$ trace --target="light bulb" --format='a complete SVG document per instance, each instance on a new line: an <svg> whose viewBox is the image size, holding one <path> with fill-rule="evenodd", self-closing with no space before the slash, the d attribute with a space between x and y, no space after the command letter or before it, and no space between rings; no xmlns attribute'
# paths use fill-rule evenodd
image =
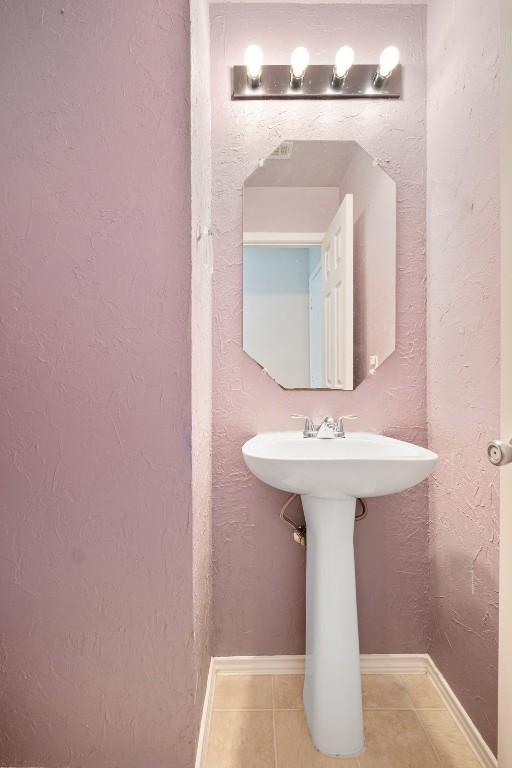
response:
<svg viewBox="0 0 512 768"><path fill-rule="evenodd" d="M247 71L247 76L252 83L257 83L261 80L263 57L263 53L260 47L256 45L250 45L245 52L245 63Z"/></svg>
<svg viewBox="0 0 512 768"><path fill-rule="evenodd" d="M349 46L342 46L337 52L335 59L334 75L338 79L342 79L346 76L354 61L354 50Z"/></svg>
<svg viewBox="0 0 512 768"><path fill-rule="evenodd" d="M296 47L292 53L291 60L292 75L297 80L302 80L303 77L309 63L309 51L304 47Z"/></svg>
<svg viewBox="0 0 512 768"><path fill-rule="evenodd" d="M380 77L387 78L399 63L400 55L398 48L394 46L389 46L381 53L378 73Z"/></svg>

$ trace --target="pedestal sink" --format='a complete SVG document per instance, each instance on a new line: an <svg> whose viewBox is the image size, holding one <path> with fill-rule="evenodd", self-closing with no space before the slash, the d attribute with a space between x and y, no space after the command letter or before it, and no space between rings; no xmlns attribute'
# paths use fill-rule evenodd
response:
<svg viewBox="0 0 512 768"><path fill-rule="evenodd" d="M306 438L299 432L273 432L259 434L245 443L242 450L246 465L257 478L276 488L301 495L307 526L306 621L306 672L304 690L304 704L310 732L315 746L326 755L345 757L356 755L364 749L364 742L353 544L356 499L397 493L423 481L433 470L438 458L435 453L415 445L376 434L359 432L347 433L345 438L326 439Z"/></svg>

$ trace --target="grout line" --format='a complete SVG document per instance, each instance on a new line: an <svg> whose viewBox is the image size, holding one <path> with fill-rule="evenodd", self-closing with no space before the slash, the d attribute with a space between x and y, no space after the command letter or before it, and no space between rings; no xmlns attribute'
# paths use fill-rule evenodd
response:
<svg viewBox="0 0 512 768"><path fill-rule="evenodd" d="M252 707L215 707L211 712L228 712L239 711L244 712L248 711L255 712L276 711L304 711L304 706L274 707ZM412 707L400 706L395 707L389 706L381 706L377 707L364 707L364 711L368 711L372 712L377 711L426 711L449 712L445 707Z"/></svg>
<svg viewBox="0 0 512 768"><path fill-rule="evenodd" d="M271 680L272 680L271 684L272 688L272 712L273 734L274 760L274 768L277 768L277 746L276 731L275 712L275 708L274 679L274 675Z"/></svg>
<svg viewBox="0 0 512 768"><path fill-rule="evenodd" d="M415 715L421 729L424 733L428 742L429 743L438 762L439 768L442 768L442 761L441 757L436 748L434 743L422 721L415 709Z"/></svg>
<svg viewBox="0 0 512 768"><path fill-rule="evenodd" d="M215 708L212 712L266 712L273 711L273 708L269 707L264 708L250 707L245 708L237 707L223 707L221 708Z"/></svg>
<svg viewBox="0 0 512 768"><path fill-rule="evenodd" d="M251 706L252 707L216 707L211 711L218 712L231 712L235 711L248 712L260 712L271 711L273 710L278 712L285 711L304 711L304 706L274 707L264 707L260 708ZM447 708L441 707L414 707L398 706L394 707L390 706L380 706L378 707L364 707L364 711L374 712L375 711L421 711L448 712Z"/></svg>
<svg viewBox="0 0 512 768"><path fill-rule="evenodd" d="M408 707L404 706L398 706L394 707L390 706L368 707L368 706L363 708L363 711L367 711L371 712L378 711L415 711L415 707L413 706Z"/></svg>
<svg viewBox="0 0 512 768"><path fill-rule="evenodd" d="M435 707L433 706L416 706L413 708L417 711L439 711L448 712L447 708L443 705Z"/></svg>

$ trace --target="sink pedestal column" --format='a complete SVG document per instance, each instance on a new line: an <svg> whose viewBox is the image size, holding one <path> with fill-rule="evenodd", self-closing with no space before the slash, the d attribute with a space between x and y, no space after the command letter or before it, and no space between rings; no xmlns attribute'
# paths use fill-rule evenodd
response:
<svg viewBox="0 0 512 768"><path fill-rule="evenodd" d="M306 670L304 692L304 704L310 732L315 746L326 755L348 757L360 753L364 748L364 739L356 597L353 539L356 499L325 499L304 495L302 499L307 528L306 611Z"/></svg>

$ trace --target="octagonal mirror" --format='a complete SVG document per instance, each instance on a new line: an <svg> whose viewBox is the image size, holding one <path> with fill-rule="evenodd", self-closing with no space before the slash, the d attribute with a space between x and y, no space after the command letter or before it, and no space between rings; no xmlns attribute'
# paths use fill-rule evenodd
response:
<svg viewBox="0 0 512 768"><path fill-rule="evenodd" d="M243 224L243 348L278 384L287 389L333 389L352 390L376 370L395 350L396 300L396 185L388 174L354 141L300 141L283 141L245 181Z"/></svg>

